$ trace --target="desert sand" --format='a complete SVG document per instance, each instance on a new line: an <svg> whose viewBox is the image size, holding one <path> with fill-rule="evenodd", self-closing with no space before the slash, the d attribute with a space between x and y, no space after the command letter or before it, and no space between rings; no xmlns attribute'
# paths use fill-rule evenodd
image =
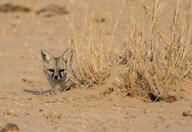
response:
<svg viewBox="0 0 192 132"><path fill-rule="evenodd" d="M171 103L162 101L155 102L137 97L131 97L125 96L116 90L112 92L105 92L109 89L104 86L96 86L88 88L78 87L54 96L49 95L51 88L43 74L40 55L40 49L46 49L55 55L60 55L69 44L72 37L69 20L73 19L73 24L77 25L87 19L96 25L101 22L107 37L113 30L107 30L114 27L113 23L117 18L123 2L115 0L76 0L40 0L42 1L34 0L27 1L23 0L1 0L0 4L11 3L14 5L20 5L28 9L12 9L9 11L5 11L0 12L0 97L0 126L2 127L9 123L16 123L21 132L110 132L188 132L192 131L192 89L190 83L182 83L177 86L181 88L178 100ZM126 23L124 17L122 17L114 39L114 43L121 43L123 36L121 35L124 28L123 24ZM49 5L58 5L62 6L64 10L51 11L41 10ZM77 27L78 32L84 32L83 27ZM126 17L126 13L122 14Z"/></svg>

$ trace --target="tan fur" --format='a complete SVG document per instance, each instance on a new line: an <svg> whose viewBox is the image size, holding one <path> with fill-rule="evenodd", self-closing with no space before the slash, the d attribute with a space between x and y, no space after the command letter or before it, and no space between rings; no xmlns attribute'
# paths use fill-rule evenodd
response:
<svg viewBox="0 0 192 132"><path fill-rule="evenodd" d="M43 65L43 70L52 88L54 94L56 94L56 93L58 90L63 91L70 88L70 87L74 86L73 80L72 82L70 78L71 75L75 76L75 72L74 74L72 67L71 69L73 53L71 49L66 49L62 55L58 57L53 57L51 54L44 50L41 50L41 54Z"/></svg>

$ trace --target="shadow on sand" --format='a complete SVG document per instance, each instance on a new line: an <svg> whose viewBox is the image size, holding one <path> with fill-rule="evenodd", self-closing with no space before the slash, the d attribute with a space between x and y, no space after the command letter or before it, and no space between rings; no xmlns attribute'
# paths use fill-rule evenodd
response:
<svg viewBox="0 0 192 132"><path fill-rule="evenodd" d="M51 93L51 90L41 91L32 90L24 89L23 91L27 93L30 93L34 95L43 95L49 93Z"/></svg>

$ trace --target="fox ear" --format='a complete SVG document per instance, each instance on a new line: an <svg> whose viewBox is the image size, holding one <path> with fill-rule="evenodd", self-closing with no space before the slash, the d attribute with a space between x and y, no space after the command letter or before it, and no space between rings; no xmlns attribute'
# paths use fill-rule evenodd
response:
<svg viewBox="0 0 192 132"><path fill-rule="evenodd" d="M52 58L52 56L45 50L41 49L41 56L43 60L43 61L48 63Z"/></svg>
<svg viewBox="0 0 192 132"><path fill-rule="evenodd" d="M66 64L71 65L72 64L72 60L73 54L72 50L67 48L63 53L61 56L61 57Z"/></svg>

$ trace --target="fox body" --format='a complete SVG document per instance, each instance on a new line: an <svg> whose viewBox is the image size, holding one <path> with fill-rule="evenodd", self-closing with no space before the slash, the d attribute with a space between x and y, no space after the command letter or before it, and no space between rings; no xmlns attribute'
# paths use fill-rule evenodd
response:
<svg viewBox="0 0 192 132"><path fill-rule="evenodd" d="M68 49L66 49L62 55L58 57L53 57L50 53L45 50L41 50L41 54L43 65L43 70L47 79L49 82L52 88L53 93L56 94L56 91L60 90L61 91L67 90L68 89L72 86L74 86L74 84L70 78L70 74L71 75L75 76L74 72L71 66L72 64L73 53L72 50Z"/></svg>

